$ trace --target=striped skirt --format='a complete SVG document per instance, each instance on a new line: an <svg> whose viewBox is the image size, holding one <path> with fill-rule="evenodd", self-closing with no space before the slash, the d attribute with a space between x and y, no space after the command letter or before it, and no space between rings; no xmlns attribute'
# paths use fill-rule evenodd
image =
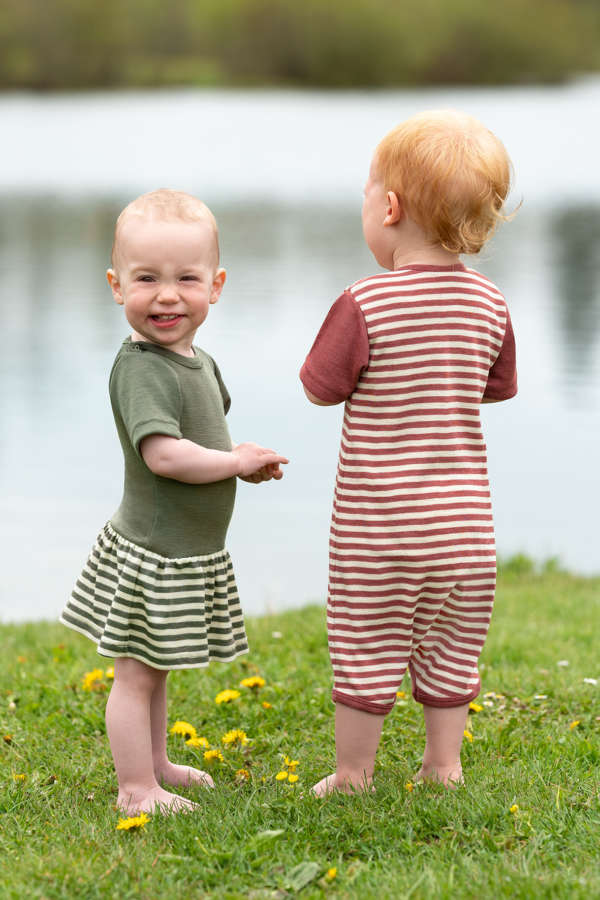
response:
<svg viewBox="0 0 600 900"><path fill-rule="evenodd" d="M166 670L207 666L212 659L227 662L248 651L243 619L230 556L225 549L208 555L176 559L164 558L122 538L108 523L100 534L69 600L59 618L62 623L93 640L101 656L134 658L154 668Z"/></svg>

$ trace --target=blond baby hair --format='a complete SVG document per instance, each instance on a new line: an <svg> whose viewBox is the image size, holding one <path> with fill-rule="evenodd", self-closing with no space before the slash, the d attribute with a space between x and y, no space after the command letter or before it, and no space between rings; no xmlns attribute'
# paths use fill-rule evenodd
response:
<svg viewBox="0 0 600 900"><path fill-rule="evenodd" d="M111 258L112 269L118 270L119 242L120 234L125 222L136 217L147 219L157 219L165 221L206 222L211 228L214 234L215 252L215 268L219 264L218 228L215 217L209 208L201 201L195 197L184 192L161 188L151 192L143 194L131 202L123 209L116 222Z"/></svg>
<svg viewBox="0 0 600 900"><path fill-rule="evenodd" d="M386 191L393 191L400 197L410 218L422 227L433 242L440 244L451 253L477 254L499 222L510 218L501 212L510 188L511 162L501 141L476 119L466 114L450 110L425 111L408 119L389 132L376 148L376 163Z"/></svg>

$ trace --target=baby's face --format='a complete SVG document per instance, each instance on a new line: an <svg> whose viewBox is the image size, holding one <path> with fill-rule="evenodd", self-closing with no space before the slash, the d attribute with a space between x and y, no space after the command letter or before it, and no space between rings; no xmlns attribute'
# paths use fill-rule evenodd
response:
<svg viewBox="0 0 600 900"><path fill-rule="evenodd" d="M192 355L191 347L195 333L208 314L209 306L218 300L225 280L225 270L217 267L217 255L215 235L211 223L203 221L193 222L131 216L121 227L116 255L117 269L108 271L107 276L116 302L124 306L126 317L133 330L133 339L154 343L185 355Z"/></svg>

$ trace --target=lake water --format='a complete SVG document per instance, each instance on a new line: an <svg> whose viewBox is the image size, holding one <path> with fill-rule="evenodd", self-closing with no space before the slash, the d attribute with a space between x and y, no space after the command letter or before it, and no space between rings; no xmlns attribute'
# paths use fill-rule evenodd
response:
<svg viewBox="0 0 600 900"><path fill-rule="evenodd" d="M234 401L228 420L235 441L254 440L276 448L292 458L282 482L256 486L241 483L229 540L245 611L253 614L325 599L328 529L342 410L315 408L305 401L297 373L328 307L347 283L378 270L361 240L360 198L372 149L385 130L419 109L451 105L479 116L504 139L518 174L512 203L524 206L473 264L497 282L507 297L517 337L520 389L516 400L483 408L499 553L525 552L540 560L555 555L573 571L599 572L598 523L600 436L600 182L598 167L600 80L590 80L558 88L391 92L184 91L50 96L6 95L0 98L3 146L0 173L0 284L4 331L0 360L2 435L0 451L2 578L0 617L4 621L56 617L99 529L119 503L122 483L121 458L108 401L106 377L127 325L105 282L114 220L123 204L142 191L166 185L199 194L210 204L219 220L227 286L196 339L218 360Z"/></svg>

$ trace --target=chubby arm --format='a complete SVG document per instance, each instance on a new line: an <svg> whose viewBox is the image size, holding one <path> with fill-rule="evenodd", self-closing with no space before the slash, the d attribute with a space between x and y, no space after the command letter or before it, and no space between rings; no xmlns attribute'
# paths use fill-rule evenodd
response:
<svg viewBox="0 0 600 900"><path fill-rule="evenodd" d="M310 402L316 405L323 406L329 406L338 405L345 400L333 401L325 401L320 399L313 394L303 385L304 391L306 396Z"/></svg>
<svg viewBox="0 0 600 900"><path fill-rule="evenodd" d="M230 451L222 451L206 448L184 438L180 439L160 434L152 434L143 439L140 444L140 451L145 463L154 474L190 484L200 484L214 482L237 476L244 478L254 475L267 467L278 469L279 464L286 464L288 460L275 452L253 443L245 443L237 445Z"/></svg>

